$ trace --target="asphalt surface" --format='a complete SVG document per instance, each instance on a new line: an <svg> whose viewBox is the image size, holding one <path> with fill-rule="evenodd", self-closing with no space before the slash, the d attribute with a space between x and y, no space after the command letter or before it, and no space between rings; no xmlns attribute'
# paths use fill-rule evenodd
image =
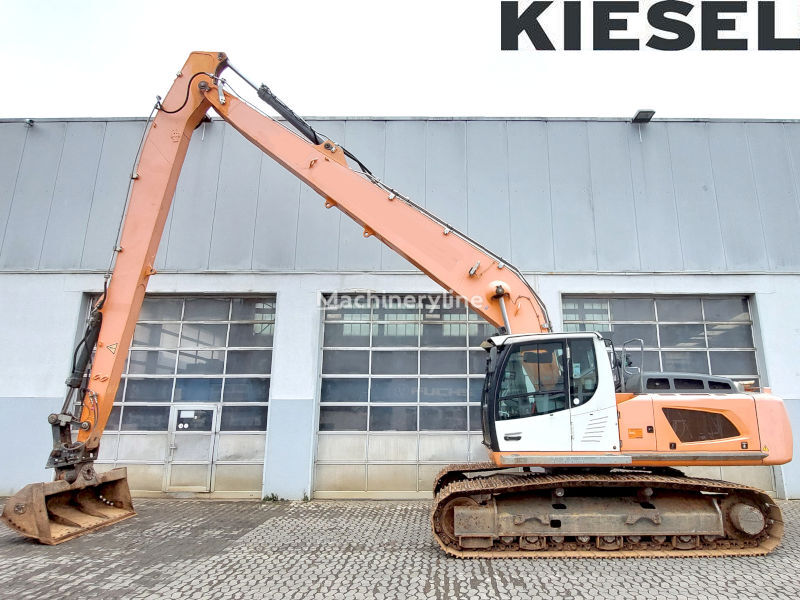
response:
<svg viewBox="0 0 800 600"><path fill-rule="evenodd" d="M642 599L701 599L721 598L774 599L800 598L800 501L780 502L787 525L783 543L773 554L760 557L662 559L540 559L466 560L450 558L441 552L429 533L429 502L365 501L328 501L264 503L137 499L137 517L58 546L44 546L20 537L4 527L0 531L0 598L103 598L160 599L164 598L411 599L477 598Z"/></svg>

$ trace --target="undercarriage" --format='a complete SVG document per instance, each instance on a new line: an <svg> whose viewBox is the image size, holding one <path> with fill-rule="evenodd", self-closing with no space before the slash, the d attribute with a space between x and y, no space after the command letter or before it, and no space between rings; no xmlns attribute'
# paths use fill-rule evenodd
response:
<svg viewBox="0 0 800 600"><path fill-rule="evenodd" d="M444 551L454 556L491 558L512 557L630 557L755 555L766 554L777 547L783 534L781 510L765 492L745 485L713 480L687 477L675 469L601 469L565 470L536 473L498 469L492 462L468 465L450 465L437 476L431 517L434 536Z"/></svg>

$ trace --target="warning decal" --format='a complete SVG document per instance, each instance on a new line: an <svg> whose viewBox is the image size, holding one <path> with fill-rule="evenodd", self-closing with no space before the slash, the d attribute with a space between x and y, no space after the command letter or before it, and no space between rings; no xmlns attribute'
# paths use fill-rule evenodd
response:
<svg viewBox="0 0 800 600"><path fill-rule="evenodd" d="M106 346L109 351L113 354L115 354L117 349L118 343L114 343Z"/></svg>

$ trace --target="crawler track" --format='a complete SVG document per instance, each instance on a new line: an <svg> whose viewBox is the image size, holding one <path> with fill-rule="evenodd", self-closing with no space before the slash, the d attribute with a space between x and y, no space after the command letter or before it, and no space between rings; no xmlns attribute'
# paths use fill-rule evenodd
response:
<svg viewBox="0 0 800 600"><path fill-rule="evenodd" d="M431 521L434 536L443 550L453 556L465 558L544 558L567 557L585 558L737 556L767 554L778 546L783 534L783 523L780 509L765 492L749 486L714 480L684 477L674 470L667 475L644 472L584 472L551 474L499 471L492 462L468 465L452 465L440 472L435 481ZM592 488L597 488L599 493L609 493L608 488L624 489L649 488L657 495L662 493L692 496L714 494L723 506L725 535L714 539L710 536L696 536L695 548L679 549L673 536L625 536L625 531L609 532L624 540L621 548L612 550L600 549L600 539L582 543L577 537L547 536L540 549L520 549L520 539L496 538L490 548L475 549L462 547L453 531L453 507L461 502L479 504L493 497L523 497L527 494L548 493L559 488L571 493L592 494ZM732 498L752 504L763 513L766 525L760 533L750 537L733 527L725 509L725 498Z"/></svg>

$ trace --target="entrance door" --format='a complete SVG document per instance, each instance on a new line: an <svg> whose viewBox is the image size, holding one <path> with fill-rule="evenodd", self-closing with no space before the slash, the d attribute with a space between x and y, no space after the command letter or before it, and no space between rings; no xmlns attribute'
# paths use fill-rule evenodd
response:
<svg viewBox="0 0 800 600"><path fill-rule="evenodd" d="M169 434L170 439L167 481L167 491L209 492L211 488L211 470L214 448L214 426L217 420L217 406L211 405L178 404L171 407Z"/></svg>

